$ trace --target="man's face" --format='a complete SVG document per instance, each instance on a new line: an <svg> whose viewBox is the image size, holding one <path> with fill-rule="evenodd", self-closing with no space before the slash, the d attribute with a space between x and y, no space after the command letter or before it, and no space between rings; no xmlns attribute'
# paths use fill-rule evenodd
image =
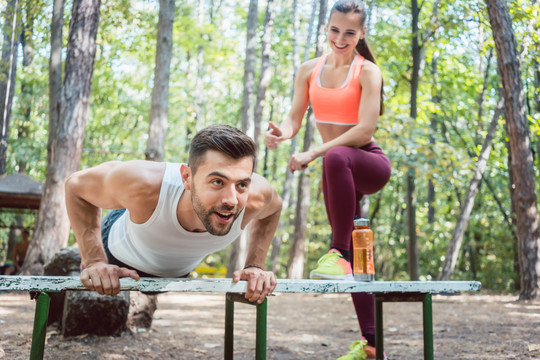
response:
<svg viewBox="0 0 540 360"><path fill-rule="evenodd" d="M189 188L194 210L206 229L210 234L222 236L229 232L233 223L246 204L253 170L253 161L251 157L247 157L239 159L233 159L220 152L214 151L207 151L204 159L197 169L196 173L191 175Z"/></svg>

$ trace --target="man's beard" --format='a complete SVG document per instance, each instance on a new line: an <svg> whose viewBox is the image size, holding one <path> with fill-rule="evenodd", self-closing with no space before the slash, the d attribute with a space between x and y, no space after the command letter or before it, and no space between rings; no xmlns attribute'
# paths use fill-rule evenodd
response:
<svg viewBox="0 0 540 360"><path fill-rule="evenodd" d="M238 217L240 212L235 212L232 216L234 217L233 221L228 224L219 224L222 226L218 227L214 226L212 222L212 218L216 212L229 212L235 208L234 206L229 206L225 205L218 207L213 207L207 210L205 209L197 195L196 191L194 191L194 187L192 185L191 193L191 197L194 210L196 214L199 218L203 224L205 228L210 234L218 236L223 236L229 233L232 226Z"/></svg>

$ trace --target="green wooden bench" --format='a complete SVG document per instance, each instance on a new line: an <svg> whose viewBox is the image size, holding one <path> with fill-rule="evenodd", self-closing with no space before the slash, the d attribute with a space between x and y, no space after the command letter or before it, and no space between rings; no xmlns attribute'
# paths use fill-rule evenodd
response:
<svg viewBox="0 0 540 360"><path fill-rule="evenodd" d="M432 294L454 294L466 291L478 291L482 285L478 282L472 281L378 281L370 282L278 279L274 293L343 293L362 292L375 294L376 346L378 357L382 358L384 348L383 339L383 302L410 301L423 302L424 359L434 359L432 312ZM142 278L139 282L128 278L121 280L121 290L126 291L165 292L217 292L226 294L224 356L226 360L233 359L234 313L234 302L250 303L243 296L248 282L244 281L234 284L231 279L190 279ZM68 290L86 290L77 277L27 276L0 276L0 290L29 291L32 297L36 299L36 305L30 357L31 360L43 359L45 342L46 328L50 299L49 294ZM256 360L266 360L267 298L262 304L255 304L257 313L256 320Z"/></svg>

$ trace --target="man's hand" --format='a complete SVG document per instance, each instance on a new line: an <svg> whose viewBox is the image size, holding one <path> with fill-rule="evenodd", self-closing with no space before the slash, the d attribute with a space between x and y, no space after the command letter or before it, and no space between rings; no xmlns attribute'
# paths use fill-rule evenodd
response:
<svg viewBox="0 0 540 360"><path fill-rule="evenodd" d="M250 267L246 269L235 271L232 278L234 283L236 283L241 280L248 280L247 289L245 294L245 298L252 302L262 303L267 296L271 295L277 284L275 276L272 271L267 271L254 267Z"/></svg>
<svg viewBox="0 0 540 360"><path fill-rule="evenodd" d="M81 272L80 278L83 285L89 290L94 290L103 295L117 295L120 291L120 283L119 279L123 277L130 277L135 280L140 280L138 273L134 270L123 268L103 262L98 262L84 268Z"/></svg>

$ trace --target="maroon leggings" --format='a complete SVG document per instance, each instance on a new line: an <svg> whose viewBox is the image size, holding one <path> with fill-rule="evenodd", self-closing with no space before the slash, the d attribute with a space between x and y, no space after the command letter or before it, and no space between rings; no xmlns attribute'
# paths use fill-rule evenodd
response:
<svg viewBox="0 0 540 360"><path fill-rule="evenodd" d="M350 251L352 246L352 239L353 221L355 216L361 217L360 201L364 195L372 194L382 189L389 179L391 172L390 161L378 146L373 142L360 148L356 148L341 146L334 147L328 151L323 160L323 192L327 214L332 230L332 242L331 247ZM366 338L370 345L374 346L375 323L374 316L374 295L365 293L351 293L357 316L362 333ZM355 262L351 251L351 262Z"/></svg>

